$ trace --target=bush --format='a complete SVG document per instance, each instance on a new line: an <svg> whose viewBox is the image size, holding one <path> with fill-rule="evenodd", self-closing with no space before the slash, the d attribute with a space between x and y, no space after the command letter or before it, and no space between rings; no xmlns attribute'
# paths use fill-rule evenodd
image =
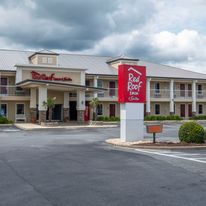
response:
<svg viewBox="0 0 206 206"><path fill-rule="evenodd" d="M104 116L98 116L97 119L97 121L104 121Z"/></svg>
<svg viewBox="0 0 206 206"><path fill-rule="evenodd" d="M204 129L204 139L206 142L206 129Z"/></svg>
<svg viewBox="0 0 206 206"><path fill-rule="evenodd" d="M194 116L189 119L196 120L206 120L206 115L201 115L199 116Z"/></svg>
<svg viewBox="0 0 206 206"><path fill-rule="evenodd" d="M170 120L182 120L182 118L177 115L162 116L158 115L159 116L153 115L149 116L145 116L145 121L154 121L159 120L157 121Z"/></svg>
<svg viewBox="0 0 206 206"><path fill-rule="evenodd" d="M192 143L204 143L204 134L205 136L204 128L202 126L195 122L186 122L180 127L179 132L179 138L181 142Z"/></svg>
<svg viewBox="0 0 206 206"><path fill-rule="evenodd" d="M110 117L106 116L98 116L97 119L97 121L120 121L120 118L118 117L113 117L115 116Z"/></svg>
<svg viewBox="0 0 206 206"><path fill-rule="evenodd" d="M0 116L0 124L12 124L13 122L12 121L7 119L6 117L2 116Z"/></svg>

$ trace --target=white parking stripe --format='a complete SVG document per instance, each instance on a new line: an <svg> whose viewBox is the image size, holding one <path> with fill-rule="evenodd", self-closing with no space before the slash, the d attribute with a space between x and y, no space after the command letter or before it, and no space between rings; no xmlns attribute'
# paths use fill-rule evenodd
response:
<svg viewBox="0 0 206 206"><path fill-rule="evenodd" d="M153 154L163 156L175 158L180 159L192 161L201 163L205 163L206 165L206 160L204 161L197 158L192 158L179 156L172 153L171 151L170 155L168 152L167 154L163 152L164 153L160 152L147 150L140 149L136 149L134 150L142 153ZM179 155L181 155L180 153Z"/></svg>

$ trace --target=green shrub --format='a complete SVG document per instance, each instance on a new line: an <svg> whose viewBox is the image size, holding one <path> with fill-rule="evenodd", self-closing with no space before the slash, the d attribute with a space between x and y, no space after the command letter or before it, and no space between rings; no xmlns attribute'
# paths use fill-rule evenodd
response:
<svg viewBox="0 0 206 206"><path fill-rule="evenodd" d="M162 116L160 115L156 116L158 115L153 115L149 116L145 116L145 121L155 121L159 120L157 121L170 120L182 120L182 118L177 115Z"/></svg>
<svg viewBox="0 0 206 206"><path fill-rule="evenodd" d="M120 117L115 117L115 121L120 121Z"/></svg>
<svg viewBox="0 0 206 206"><path fill-rule="evenodd" d="M113 116L111 116L110 119L110 121L115 121L115 117Z"/></svg>
<svg viewBox="0 0 206 206"><path fill-rule="evenodd" d="M204 133L205 135L204 129L201 125L195 122L186 122L180 127L179 132L179 138L181 142L192 143L204 143Z"/></svg>
<svg viewBox="0 0 206 206"><path fill-rule="evenodd" d="M104 116L98 116L97 119L97 121L104 121Z"/></svg>
<svg viewBox="0 0 206 206"><path fill-rule="evenodd" d="M120 118L118 117L113 117L115 116L110 117L106 116L98 116L97 119L97 121L120 121Z"/></svg>
<svg viewBox="0 0 206 206"><path fill-rule="evenodd" d="M193 120L206 120L206 115L201 115L197 116L194 116L189 119Z"/></svg>
<svg viewBox="0 0 206 206"><path fill-rule="evenodd" d="M206 129L204 129L204 139L206 142Z"/></svg>
<svg viewBox="0 0 206 206"><path fill-rule="evenodd" d="M0 124L12 124L13 122L12 121L7 119L6 117L2 116L0 116Z"/></svg>

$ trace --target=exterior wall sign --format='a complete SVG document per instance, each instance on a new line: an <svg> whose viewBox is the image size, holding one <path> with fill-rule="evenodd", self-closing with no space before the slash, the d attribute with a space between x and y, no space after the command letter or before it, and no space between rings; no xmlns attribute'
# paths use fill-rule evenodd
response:
<svg viewBox="0 0 206 206"><path fill-rule="evenodd" d="M33 71L31 72L32 78L33 79L38 80L42 80L57 81L71 81L73 80L69 77L57 77L56 78L55 73L50 74L52 75L41 74L35 71Z"/></svg>
<svg viewBox="0 0 206 206"><path fill-rule="evenodd" d="M145 103L146 99L146 67L142 66L130 65L119 65L118 72L118 102L121 103L128 103L126 102L135 103Z"/></svg>

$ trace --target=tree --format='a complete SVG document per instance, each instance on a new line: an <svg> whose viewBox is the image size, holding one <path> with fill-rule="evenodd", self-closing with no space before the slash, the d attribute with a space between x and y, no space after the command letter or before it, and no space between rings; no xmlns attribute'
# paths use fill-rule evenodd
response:
<svg viewBox="0 0 206 206"><path fill-rule="evenodd" d="M96 121L96 114L97 106L99 103L99 99L96 97L92 99L89 104L90 104L91 107L93 112L93 120Z"/></svg>
<svg viewBox="0 0 206 206"><path fill-rule="evenodd" d="M49 111L49 122L51 122L52 118L52 111L55 106L55 103L56 97L52 97L54 98L48 98L47 101L45 101L44 100L43 105L46 109L47 107Z"/></svg>

